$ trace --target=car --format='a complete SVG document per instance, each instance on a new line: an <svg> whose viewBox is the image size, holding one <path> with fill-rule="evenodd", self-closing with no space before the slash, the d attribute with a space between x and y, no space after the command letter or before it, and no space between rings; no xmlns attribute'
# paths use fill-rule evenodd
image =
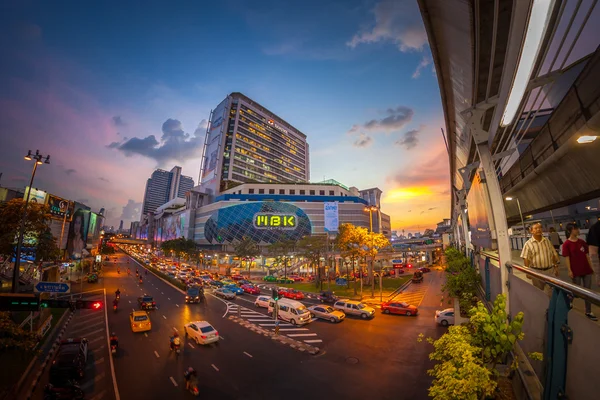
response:
<svg viewBox="0 0 600 400"><path fill-rule="evenodd" d="M87 276L87 282L90 283L97 283L98 281L98 275L94 273L92 273Z"/></svg>
<svg viewBox="0 0 600 400"><path fill-rule="evenodd" d="M295 282L302 282L304 279L301 277L297 275L293 275L288 277L293 280Z"/></svg>
<svg viewBox="0 0 600 400"><path fill-rule="evenodd" d="M246 285L253 285L251 281L244 279L237 281L237 285L241 287L241 286Z"/></svg>
<svg viewBox="0 0 600 400"><path fill-rule="evenodd" d="M239 274L235 274L231 276L231 279L235 280L233 281L238 281L246 278L243 278L245 277Z"/></svg>
<svg viewBox="0 0 600 400"><path fill-rule="evenodd" d="M325 319L333 323L341 322L345 318L345 314L341 311L335 309L328 305L321 305L317 304L309 307L308 308L312 318L318 318Z"/></svg>
<svg viewBox="0 0 600 400"><path fill-rule="evenodd" d="M190 337L193 340L199 345L203 344L204 345L212 343L218 342L219 338L218 332L211 324L206 321L194 321L196 322L191 322L185 325L184 326L185 335Z"/></svg>
<svg viewBox="0 0 600 400"><path fill-rule="evenodd" d="M334 293L330 291L323 291L318 295L318 299L322 302L320 303L328 303L332 304L336 302L339 298L338 296L334 295Z"/></svg>
<svg viewBox="0 0 600 400"><path fill-rule="evenodd" d="M381 309L383 313L388 314L398 314L410 316L412 315L416 316L418 313L418 308L405 302L388 301L381 304Z"/></svg>
<svg viewBox="0 0 600 400"><path fill-rule="evenodd" d="M296 300L300 300L304 299L304 294L301 292L295 289L287 288L279 288L278 292L280 296L287 298Z"/></svg>
<svg viewBox="0 0 600 400"><path fill-rule="evenodd" d="M345 300L339 300L333 304L333 308L337 310L342 311L347 315L359 316L363 319L374 318L375 314L375 310L373 308L355 300L343 299Z"/></svg>
<svg viewBox="0 0 600 400"><path fill-rule="evenodd" d="M156 302L154 301L152 296L144 295L145 296L138 297L138 304L140 308L140 309L145 310L152 309L156 309Z"/></svg>
<svg viewBox="0 0 600 400"><path fill-rule="evenodd" d="M130 315L130 324L132 332L141 332L150 331L152 326L150 318L146 311L133 311Z"/></svg>
<svg viewBox="0 0 600 400"><path fill-rule="evenodd" d="M57 386L69 380L78 380L84 377L85 373L88 355L88 341L84 338L70 338L60 341L54 358L50 368L50 382Z"/></svg>
<svg viewBox="0 0 600 400"><path fill-rule="evenodd" d="M271 275L268 275L263 278L263 281L270 282L277 282L277 278L275 276Z"/></svg>
<svg viewBox="0 0 600 400"><path fill-rule="evenodd" d="M424 273L432 272L430 271L432 270L428 267L420 267L418 270Z"/></svg>
<svg viewBox="0 0 600 400"><path fill-rule="evenodd" d="M259 295L256 299L254 303L256 307L261 307L268 308L269 301L273 300L272 299L271 297L262 295Z"/></svg>
<svg viewBox="0 0 600 400"><path fill-rule="evenodd" d="M281 277L283 278L278 278L277 281L279 283L289 284L290 283L294 283L294 280L289 278Z"/></svg>
<svg viewBox="0 0 600 400"><path fill-rule="evenodd" d="M422 272L419 270L418 270L413 273L412 282L413 283L422 283L423 281L423 272Z"/></svg>
<svg viewBox="0 0 600 400"><path fill-rule="evenodd" d="M261 292L260 288L259 288L256 286L249 284L245 284L241 286L241 289L246 293L259 295Z"/></svg>
<svg viewBox="0 0 600 400"><path fill-rule="evenodd" d="M235 284L230 284L226 285L222 288L228 289L237 295L240 295L245 293L244 290L239 287Z"/></svg>
<svg viewBox="0 0 600 400"><path fill-rule="evenodd" d="M236 296L235 293L230 290L226 288L219 288L214 291L214 293L215 295L226 299L231 299L229 300L235 299Z"/></svg>
<svg viewBox="0 0 600 400"><path fill-rule="evenodd" d="M233 285L237 284L231 279L227 278L219 280L223 283L224 286L235 284Z"/></svg>
<svg viewBox="0 0 600 400"><path fill-rule="evenodd" d="M454 315L455 311L454 308L449 308L442 310L436 310L434 319L436 323L441 325L443 326L454 325L455 321L455 317Z"/></svg>
<svg viewBox="0 0 600 400"><path fill-rule="evenodd" d="M216 280L211 280L207 283L211 286L215 288L221 288L225 285L221 282Z"/></svg>

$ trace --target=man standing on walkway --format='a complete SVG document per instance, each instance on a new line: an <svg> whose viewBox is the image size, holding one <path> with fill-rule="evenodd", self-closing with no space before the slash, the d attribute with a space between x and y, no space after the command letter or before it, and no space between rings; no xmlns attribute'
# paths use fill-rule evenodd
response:
<svg viewBox="0 0 600 400"><path fill-rule="evenodd" d="M593 270L595 271L597 285L600 285L600 256L599 252L600 244L600 216L598 221L590 227L588 232L587 241L589 248L589 253Z"/></svg>
<svg viewBox="0 0 600 400"><path fill-rule="evenodd" d="M532 236L525 244L522 251L521 256L524 259L525 267L533 269L540 273L550 276L551 272L553 276L558 277L559 273L558 267L559 263L559 257L551 242L543 236L542 226L541 223L536 223L531 228ZM541 280L528 276L532 281L533 285L542 290L550 296L553 290Z"/></svg>

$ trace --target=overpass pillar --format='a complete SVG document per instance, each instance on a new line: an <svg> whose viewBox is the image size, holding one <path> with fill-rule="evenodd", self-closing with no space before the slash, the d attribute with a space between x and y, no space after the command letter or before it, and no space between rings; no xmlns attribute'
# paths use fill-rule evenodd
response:
<svg viewBox="0 0 600 400"><path fill-rule="evenodd" d="M509 314L508 270L504 263L512 260L510 241L508 234L507 218L505 213L504 200L502 194L490 148L487 140L484 142L476 144L480 160L480 166L483 170L485 175L485 183L484 188L489 201L488 205L492 209L487 212L493 219L495 229L499 258L499 264L501 280L501 292L507 297L506 310Z"/></svg>

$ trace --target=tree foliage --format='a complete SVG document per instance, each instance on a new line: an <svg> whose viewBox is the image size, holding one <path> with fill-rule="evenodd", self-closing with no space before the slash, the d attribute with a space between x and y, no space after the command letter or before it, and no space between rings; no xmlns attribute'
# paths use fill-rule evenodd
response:
<svg viewBox="0 0 600 400"><path fill-rule="evenodd" d="M60 257L60 251L57 245L56 239L52 234L50 229L48 228L38 236L37 244L36 249L36 262L42 261L57 261Z"/></svg>
<svg viewBox="0 0 600 400"><path fill-rule="evenodd" d="M6 352L11 350L15 350L21 352L32 352L38 342L38 337L36 333L21 328L10 318L10 314L7 312L0 312L0 352Z"/></svg>
<svg viewBox="0 0 600 400"><path fill-rule="evenodd" d="M234 254L238 257L243 261L246 262L250 261L259 255L260 255L260 249L256 242L249 237L244 237L243 239L234 245ZM248 263L248 270L251 264L252 263Z"/></svg>
<svg viewBox="0 0 600 400"><path fill-rule="evenodd" d="M310 266L314 269L315 265L318 272L314 283L319 286L321 279L320 259L327 253L327 237L324 235L307 235L298 240L297 247L298 253L309 260Z"/></svg>
<svg viewBox="0 0 600 400"><path fill-rule="evenodd" d="M14 199L7 202L0 203L0 253L6 257L10 257L13 253L17 243L25 202L21 199ZM27 217L25 221L25 225L24 246L29 246L33 244L33 240L37 238L48 230L48 223L51 217L48 206L32 202L30 202L27 208ZM32 240L32 244L27 242Z"/></svg>
<svg viewBox="0 0 600 400"><path fill-rule="evenodd" d="M475 304L474 299L476 299L477 288L481 281L478 271L471 267L470 260L459 251L451 247L445 251L448 266L446 272L446 281L442 288L449 296L459 300L461 311L467 312Z"/></svg>
<svg viewBox="0 0 600 400"><path fill-rule="evenodd" d="M109 244L104 244L101 248L100 253L104 255L111 255L115 253L115 251L114 246L108 245Z"/></svg>
<svg viewBox="0 0 600 400"><path fill-rule="evenodd" d="M183 258L188 259L193 259L197 254L198 250L195 242L191 239L186 239L183 237L175 239L166 241L161 244L161 249L167 254L173 253L178 259Z"/></svg>
<svg viewBox="0 0 600 400"><path fill-rule="evenodd" d="M297 241L289 239L290 240L284 240L270 244L268 247L268 252L274 256L277 264L284 266L284 272L285 276L287 276L287 270L288 262L291 258L296 248Z"/></svg>

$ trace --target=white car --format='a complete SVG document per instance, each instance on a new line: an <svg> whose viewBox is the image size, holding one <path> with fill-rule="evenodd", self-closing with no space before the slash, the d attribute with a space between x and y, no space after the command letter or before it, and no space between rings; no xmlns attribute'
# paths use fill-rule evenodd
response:
<svg viewBox="0 0 600 400"><path fill-rule="evenodd" d="M443 326L454 325L455 320L454 313L454 308L449 308L441 311L437 310L435 314L435 322Z"/></svg>
<svg viewBox="0 0 600 400"><path fill-rule="evenodd" d="M269 296L259 295L256 299L254 303L256 307L259 307L268 308L269 301L273 299Z"/></svg>
<svg viewBox="0 0 600 400"><path fill-rule="evenodd" d="M214 293L215 295L226 299L232 300L236 298L236 297L235 293L228 289L224 288L219 288L214 291Z"/></svg>
<svg viewBox="0 0 600 400"><path fill-rule="evenodd" d="M219 338L218 331L210 324L206 321L196 321L186 324L184 327L186 337L188 336L198 344L208 344L218 342Z"/></svg>

